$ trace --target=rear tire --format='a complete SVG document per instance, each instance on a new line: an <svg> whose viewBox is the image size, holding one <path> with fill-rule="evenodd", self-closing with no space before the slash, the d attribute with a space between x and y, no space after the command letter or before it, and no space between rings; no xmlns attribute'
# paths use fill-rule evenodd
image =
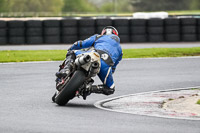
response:
<svg viewBox="0 0 200 133"><path fill-rule="evenodd" d="M55 102L56 92L55 93L52 97L52 101Z"/></svg>
<svg viewBox="0 0 200 133"><path fill-rule="evenodd" d="M85 79L85 73L83 71L77 70L73 75L72 77L63 89L59 92L58 96L55 97L55 101L58 105L63 106L68 103L68 101L74 98L75 96L76 91L78 90L80 86L84 83Z"/></svg>

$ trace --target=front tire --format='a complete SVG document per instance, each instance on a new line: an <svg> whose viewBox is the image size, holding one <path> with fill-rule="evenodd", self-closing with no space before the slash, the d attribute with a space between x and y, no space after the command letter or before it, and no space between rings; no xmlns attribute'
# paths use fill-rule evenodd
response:
<svg viewBox="0 0 200 133"><path fill-rule="evenodd" d="M85 74L83 71L77 70L73 75L69 81L66 85L59 93L55 98L55 101L58 105L63 106L68 103L68 101L74 98L75 96L76 91L78 90L80 86L84 83L86 75Z"/></svg>

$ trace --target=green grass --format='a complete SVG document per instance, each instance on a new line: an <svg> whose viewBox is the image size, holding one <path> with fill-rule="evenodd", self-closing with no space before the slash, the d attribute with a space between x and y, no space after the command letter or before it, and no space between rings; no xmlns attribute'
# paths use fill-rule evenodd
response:
<svg viewBox="0 0 200 133"><path fill-rule="evenodd" d="M184 15L191 14L189 15L193 14L195 15L196 14L200 14L200 10L184 10L180 11L169 11L167 12L171 15Z"/></svg>
<svg viewBox="0 0 200 133"><path fill-rule="evenodd" d="M67 52L67 50L25 50L19 51L13 50L9 51L0 51L0 62L17 62L36 61L57 61L65 59L65 56ZM123 58L143 58L162 57L171 57L190 56L200 56L200 47L195 47L193 48L155 48L135 49L123 49L123 54L124 52Z"/></svg>
<svg viewBox="0 0 200 133"><path fill-rule="evenodd" d="M112 12L84 12L80 13L70 12L61 12L57 13L51 12L7 12L3 13L0 13L1 17L12 17L16 18L27 17L64 17L68 16L73 17L81 17L98 16L125 16L130 17L132 16L134 12L120 12L116 13ZM169 13L169 15L185 15L189 14L198 15L200 14L200 10L184 10L180 11L165 11ZM147 11L146 13L148 13Z"/></svg>
<svg viewBox="0 0 200 133"><path fill-rule="evenodd" d="M144 58L161 57L173 57L190 56L200 56L200 47L195 47L197 48L153 48L137 49L124 49L123 52L124 54L124 58Z"/></svg>
<svg viewBox="0 0 200 133"><path fill-rule="evenodd" d="M9 51L0 51L0 62L19 62L36 61L53 61L62 60L64 59L67 52L67 50L26 50L20 51L13 50Z"/></svg>
<svg viewBox="0 0 200 133"><path fill-rule="evenodd" d="M200 106L200 98L197 102L197 104L199 104Z"/></svg>
<svg viewBox="0 0 200 133"><path fill-rule="evenodd" d="M191 90L200 90L200 88L191 88Z"/></svg>

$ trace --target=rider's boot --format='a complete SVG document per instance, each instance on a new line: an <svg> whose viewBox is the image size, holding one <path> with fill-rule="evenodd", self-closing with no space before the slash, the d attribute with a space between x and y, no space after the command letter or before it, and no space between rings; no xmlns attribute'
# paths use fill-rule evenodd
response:
<svg viewBox="0 0 200 133"><path fill-rule="evenodd" d="M114 93L115 89L114 88L110 88L105 85L93 85L91 88L91 93L95 93L99 94L110 95Z"/></svg>
<svg viewBox="0 0 200 133"><path fill-rule="evenodd" d="M56 75L58 78L66 77L71 70L71 69L70 65L66 65L65 67L58 72L57 71Z"/></svg>
<svg viewBox="0 0 200 133"><path fill-rule="evenodd" d="M65 62L63 64L63 68L59 69L61 70L55 74L58 78L61 78L67 76L72 69L73 66L72 65L75 59L75 54L72 52L68 52L70 53L67 53Z"/></svg>

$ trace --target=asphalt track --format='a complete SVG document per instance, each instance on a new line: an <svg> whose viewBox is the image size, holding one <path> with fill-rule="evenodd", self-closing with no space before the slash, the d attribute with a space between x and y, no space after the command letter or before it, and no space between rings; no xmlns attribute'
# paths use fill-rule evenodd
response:
<svg viewBox="0 0 200 133"><path fill-rule="evenodd" d="M162 133L200 133L200 121L183 120L153 117L119 113L102 110L95 107L94 103L101 100L113 97L124 95L150 91L163 90L196 86L200 86L200 57L192 57L188 58L170 58L148 59L136 59L124 60L120 63L114 76L116 87L116 91L114 95L110 96L92 94L86 101L77 98L71 101L67 106L60 107L50 101L55 89L55 78L54 74L57 70L60 62L48 62L26 63L8 63L0 64L0 102L0 132L5 133L55 133L53 132L64 133L87 133L130 133ZM97 79L96 84L101 82Z"/></svg>

